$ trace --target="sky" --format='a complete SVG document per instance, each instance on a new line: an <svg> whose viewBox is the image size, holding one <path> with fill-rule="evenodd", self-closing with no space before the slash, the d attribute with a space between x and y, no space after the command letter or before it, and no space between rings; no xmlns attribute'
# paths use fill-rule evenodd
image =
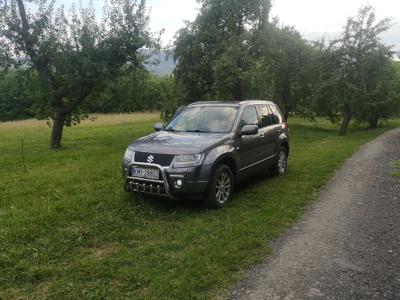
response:
<svg viewBox="0 0 400 300"><path fill-rule="evenodd" d="M384 41L389 44L394 44L400 48L400 0L332 0L328 1L324 0L304 0L300 1L292 0L274 0L271 14L278 16L286 25L294 25L303 35L306 39L317 39L323 36L330 38L337 36L342 30L348 18L357 14L359 8L365 4L369 4L375 7L378 19L391 18L394 26L386 33L383 36Z"/></svg>
<svg viewBox="0 0 400 300"><path fill-rule="evenodd" d="M271 16L277 16L283 24L293 26L302 33L305 38L314 40L323 37L332 38L338 35L345 24L348 17L356 15L359 8L365 4L370 4L376 8L378 18L384 18L388 17L392 18L394 25L392 29L382 36L384 40L387 44L395 45L400 51L400 0L320 0L273 0ZM184 26L184 20L193 21L197 15L199 6L196 0L147 0L147 4L150 9L151 17L151 21L150 26L153 31L165 30L162 38L164 45L168 45L172 40L177 30ZM97 11L100 13L104 0L93 0ZM69 6L74 1L68 0L58 0L58 2Z"/></svg>

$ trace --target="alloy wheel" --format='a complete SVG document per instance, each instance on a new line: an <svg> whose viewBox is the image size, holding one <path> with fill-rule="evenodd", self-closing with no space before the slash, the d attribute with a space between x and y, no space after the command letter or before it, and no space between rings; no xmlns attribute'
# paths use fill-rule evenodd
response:
<svg viewBox="0 0 400 300"><path fill-rule="evenodd" d="M232 181L230 175L227 171L222 171L219 175L217 179L216 186L216 192L215 196L218 203L223 204L229 199L231 193Z"/></svg>
<svg viewBox="0 0 400 300"><path fill-rule="evenodd" d="M281 175L285 174L287 165L287 161L286 152L283 150L282 149L279 153L278 166L278 170Z"/></svg>

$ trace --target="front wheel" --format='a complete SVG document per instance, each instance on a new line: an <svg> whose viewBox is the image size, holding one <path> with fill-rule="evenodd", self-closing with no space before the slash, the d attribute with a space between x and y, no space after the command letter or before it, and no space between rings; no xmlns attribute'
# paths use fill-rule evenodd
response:
<svg viewBox="0 0 400 300"><path fill-rule="evenodd" d="M286 148L282 147L280 147L277 160L275 164L271 169L271 171L274 175L278 176L282 176L286 174L287 170L288 162L288 157Z"/></svg>
<svg viewBox="0 0 400 300"><path fill-rule="evenodd" d="M232 198L234 181L233 178L233 174L229 166L225 165L219 165L216 170L213 177L208 193L205 199L205 205L209 208L218 209L216 208L221 208Z"/></svg>

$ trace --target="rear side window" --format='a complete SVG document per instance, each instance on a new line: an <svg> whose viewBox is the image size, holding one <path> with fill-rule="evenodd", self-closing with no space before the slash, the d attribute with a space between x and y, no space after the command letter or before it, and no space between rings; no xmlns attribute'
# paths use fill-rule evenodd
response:
<svg viewBox="0 0 400 300"><path fill-rule="evenodd" d="M273 113L278 119L278 123L282 123L284 120L283 116L280 110L279 109L276 105L271 105L270 107Z"/></svg>
<svg viewBox="0 0 400 300"><path fill-rule="evenodd" d="M255 108L256 107L251 106L250 107L246 107L243 112L242 117L241 124L244 125L259 125L259 122L257 112Z"/></svg>
<svg viewBox="0 0 400 300"><path fill-rule="evenodd" d="M265 105L261 105L257 107L257 108L259 112L261 121L261 126L262 128L265 127L272 125L271 123L270 112L268 109L269 108Z"/></svg>
<svg viewBox="0 0 400 300"><path fill-rule="evenodd" d="M261 128L277 124L279 123L278 117L274 114L272 109L270 105L259 105L257 108L259 112L261 119Z"/></svg>

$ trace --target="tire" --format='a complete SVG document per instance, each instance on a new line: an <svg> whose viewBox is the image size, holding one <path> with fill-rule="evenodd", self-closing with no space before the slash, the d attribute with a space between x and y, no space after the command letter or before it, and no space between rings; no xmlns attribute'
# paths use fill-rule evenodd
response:
<svg viewBox="0 0 400 300"><path fill-rule="evenodd" d="M271 168L270 169L273 175L278 176L283 176L287 173L288 163L288 157L287 150L285 147L281 146L279 149L278 154L278 156L274 166Z"/></svg>
<svg viewBox="0 0 400 300"><path fill-rule="evenodd" d="M218 209L223 207L227 202L231 200L233 194L234 178L231 168L227 165L221 164L217 168L213 175L209 190L205 198L205 207L212 209Z"/></svg>

